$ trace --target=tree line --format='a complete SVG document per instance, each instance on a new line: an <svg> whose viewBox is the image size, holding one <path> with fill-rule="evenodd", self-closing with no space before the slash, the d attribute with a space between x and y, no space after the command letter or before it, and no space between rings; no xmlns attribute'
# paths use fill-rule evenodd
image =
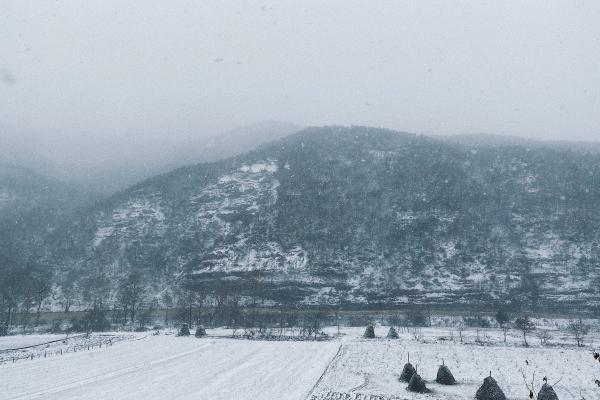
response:
<svg viewBox="0 0 600 400"><path fill-rule="evenodd" d="M53 330L98 331L106 330L116 326L127 326L133 329L159 325L186 324L190 327L201 325L210 326L225 326L259 336L277 329L280 335L286 330L293 332L295 328L309 335L315 335L323 325L355 325L354 316L349 316L342 320L340 316L341 304L332 304L330 299L317 299L316 304L300 307L298 300L303 297L297 288L289 287L279 288L274 291L260 281L260 275L244 280L244 286L234 280L223 280L217 286L213 280L208 286L195 281L185 280L157 294L155 289L145 279L141 271L134 270L120 278L115 291L101 290L106 283L102 278L91 279L87 291L87 308L85 312L70 313L73 305L84 289L73 284L65 284L64 279L53 275L51 268L37 264L20 263L0 255L0 334L4 335L18 325L38 327L42 322L41 315L45 301L53 301L55 306L60 305L64 314L69 316L65 328L54 323ZM509 329L515 329L522 334L524 345L529 346L528 337L535 331L542 345L550 341L550 331L537 328L525 314L512 319L506 309L502 308L495 315L495 322L504 332L504 342ZM431 306L411 306L402 315L391 316L388 322L397 326L431 326ZM566 326L580 347L591 328L579 317ZM460 318L459 331L464 326L484 328L490 326L490 320L477 314ZM359 321L359 325L363 325L369 321Z"/></svg>
<svg viewBox="0 0 600 400"><path fill-rule="evenodd" d="M5 257L0 256L0 334L6 334L9 329L17 323L17 314L21 315L21 319L27 322L29 322L33 316L33 326L39 326L41 313L44 302L52 293L52 274L49 269L36 264L25 264L16 262Z"/></svg>

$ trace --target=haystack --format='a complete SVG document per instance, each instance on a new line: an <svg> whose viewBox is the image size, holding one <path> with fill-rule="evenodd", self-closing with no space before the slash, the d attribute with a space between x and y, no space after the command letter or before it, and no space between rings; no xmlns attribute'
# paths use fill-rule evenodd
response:
<svg viewBox="0 0 600 400"><path fill-rule="evenodd" d="M412 377L416 372L416 370L414 366L410 363L410 356L408 356L408 361L404 366L401 374L399 380L405 382L410 382L410 381Z"/></svg>
<svg viewBox="0 0 600 400"><path fill-rule="evenodd" d="M190 331L188 326L187 324L183 324L179 331L177 336L188 336L190 335Z"/></svg>
<svg viewBox="0 0 600 400"><path fill-rule="evenodd" d="M475 397L478 400L506 400L506 396L500 388L498 384L495 379L490 376L485 378L483 383L481 387L477 391Z"/></svg>
<svg viewBox="0 0 600 400"><path fill-rule="evenodd" d="M436 380L437 383L445 385L453 385L457 383L453 375L449 369L445 364L442 364L439 368L437 373Z"/></svg>
<svg viewBox="0 0 600 400"><path fill-rule="evenodd" d="M391 326L388 331L387 336L388 339L398 339L399 337L399 336L396 330L393 326Z"/></svg>
<svg viewBox="0 0 600 400"><path fill-rule="evenodd" d="M366 329L364 334L364 338L366 338L370 339L375 338L374 328L372 325L368 325Z"/></svg>
<svg viewBox="0 0 600 400"><path fill-rule="evenodd" d="M421 378L419 374L415 372L412 376L409 382L407 389L412 392L421 393L426 393L429 391L426 386L425 381Z"/></svg>
<svg viewBox="0 0 600 400"><path fill-rule="evenodd" d="M559 400L557 395L553 388L549 385L546 383L544 383L537 396L537 400Z"/></svg>
<svg viewBox="0 0 600 400"><path fill-rule="evenodd" d="M199 325L196 329L195 333L195 337L199 338L200 337L206 336L206 332L205 328L201 325Z"/></svg>

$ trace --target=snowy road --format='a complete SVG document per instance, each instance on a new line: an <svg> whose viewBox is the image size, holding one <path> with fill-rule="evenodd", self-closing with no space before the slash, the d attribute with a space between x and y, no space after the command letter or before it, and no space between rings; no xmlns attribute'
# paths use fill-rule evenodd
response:
<svg viewBox="0 0 600 400"><path fill-rule="evenodd" d="M76 353L58 357L0 365L0 399L12 400L37 399L115 399L188 399L209 398L213 400L226 399L304 399L338 350L339 343L291 342L268 342L225 339L212 339L178 338L170 336L157 336L135 341L123 342L112 347Z"/></svg>

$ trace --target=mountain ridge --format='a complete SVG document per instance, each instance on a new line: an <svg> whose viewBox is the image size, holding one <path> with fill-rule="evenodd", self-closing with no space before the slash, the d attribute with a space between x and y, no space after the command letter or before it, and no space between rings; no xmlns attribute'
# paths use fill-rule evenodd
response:
<svg viewBox="0 0 600 400"><path fill-rule="evenodd" d="M236 294L249 299L259 291L264 299L275 303L285 301L312 303L400 304L411 302L473 303L477 301L502 302L512 296L530 305L582 304L594 289L581 276L596 276L598 255L597 207L593 201L599 190L600 163L598 156L566 153L549 149L503 148L473 149L428 137L364 127L335 127L310 128L231 159L185 167L140 183L112 197L55 238L59 248L49 249L48 258L63 266L62 275L85 271L89 281L119 282L129 270L147 273L150 293L165 293L182 283L206 294ZM75 281L88 301L104 290ZM102 294L114 299L115 294Z"/></svg>
<svg viewBox="0 0 600 400"><path fill-rule="evenodd" d="M450 135L432 136L446 141L463 145L476 147L521 146L527 146L537 148L547 148L564 151L571 151L583 153L594 154L600 153L600 141L592 141L578 140L574 141L566 140L545 140L515 136L494 134L478 133L473 134L464 134Z"/></svg>

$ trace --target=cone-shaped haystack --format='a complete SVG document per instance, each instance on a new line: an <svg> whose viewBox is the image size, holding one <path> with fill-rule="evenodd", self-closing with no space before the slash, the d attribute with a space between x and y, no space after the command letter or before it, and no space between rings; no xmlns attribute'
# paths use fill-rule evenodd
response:
<svg viewBox="0 0 600 400"><path fill-rule="evenodd" d="M481 387L477 391L475 397L478 400L506 400L506 398L495 379L490 376L485 378L483 383Z"/></svg>
<svg viewBox="0 0 600 400"><path fill-rule="evenodd" d="M201 325L199 325L196 329L195 333L195 337L199 338L202 337L206 336L206 332L205 328Z"/></svg>
<svg viewBox="0 0 600 400"><path fill-rule="evenodd" d="M183 324L179 331L177 336L189 336L190 334L189 328L187 324Z"/></svg>
<svg viewBox="0 0 600 400"><path fill-rule="evenodd" d="M549 385L546 383L544 383L541 389L538 394L537 399L538 400L559 400L557 395L553 388Z"/></svg>
<svg viewBox="0 0 600 400"><path fill-rule="evenodd" d="M403 370L399 379L404 382L409 382L414 374L416 373L416 370L413 365L409 362L407 362L404 366Z"/></svg>
<svg viewBox="0 0 600 400"><path fill-rule="evenodd" d="M423 393L425 393L429 391L425 385L425 381L421 378L419 374L415 372L412 376L409 382L407 389L412 392Z"/></svg>
<svg viewBox="0 0 600 400"><path fill-rule="evenodd" d="M364 334L364 338L366 338L370 339L375 338L374 328L372 325L368 325L366 329Z"/></svg>
<svg viewBox="0 0 600 400"><path fill-rule="evenodd" d="M392 339L398 339L399 337L399 336L395 328L393 327L394 326L390 327L388 332L387 334L387 338Z"/></svg>
<svg viewBox="0 0 600 400"><path fill-rule="evenodd" d="M439 367L436 378L436 382L440 384L447 385L452 385L456 384L456 381L454 377L448 367L444 364Z"/></svg>

